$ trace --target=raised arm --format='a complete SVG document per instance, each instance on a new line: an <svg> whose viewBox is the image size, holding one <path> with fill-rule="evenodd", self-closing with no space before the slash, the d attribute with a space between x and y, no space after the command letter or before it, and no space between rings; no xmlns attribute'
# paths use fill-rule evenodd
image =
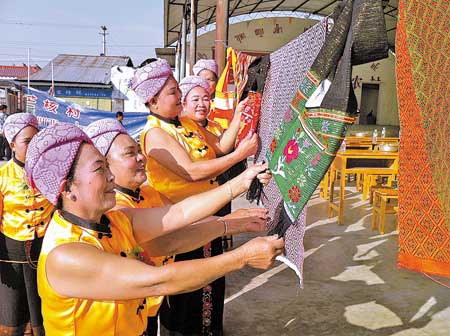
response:
<svg viewBox="0 0 450 336"><path fill-rule="evenodd" d="M247 102L248 98L246 98L237 105L233 118L230 123L229 128L224 131L221 137L219 137L207 131L207 142L214 145L213 147L217 155L225 155L231 152L234 147L236 140L240 127L240 123L242 112Z"/></svg>
<svg viewBox="0 0 450 336"><path fill-rule="evenodd" d="M256 134L246 139L246 142L241 144L236 151L222 157L210 160L193 162L190 158L185 149L175 140L163 130L158 128L153 128L146 134L146 155L153 158L165 167L169 169L176 174L189 181L195 181L212 178L218 176L229 168L256 152L258 144L258 139Z"/></svg>
<svg viewBox="0 0 450 336"><path fill-rule="evenodd" d="M261 173L268 165L257 164L249 168L243 173L223 185L213 189L187 198L173 205L162 208L140 209L132 209L130 208L121 210L129 217L132 223L135 238L141 244L179 229L214 214L235 197L248 190L252 181L256 176L265 183L269 180L271 174Z"/></svg>
<svg viewBox="0 0 450 336"><path fill-rule="evenodd" d="M105 252L85 243L69 243L57 247L48 254L45 267L47 278L51 287L59 294L68 297L97 300L120 300L135 299L150 296L168 295L192 291L202 287L227 273L241 268L247 265L257 268L266 269L272 265L276 256L281 254L284 244L283 240L271 236L256 238L234 250L215 257L179 262L159 267L154 267L137 260L125 258Z"/></svg>

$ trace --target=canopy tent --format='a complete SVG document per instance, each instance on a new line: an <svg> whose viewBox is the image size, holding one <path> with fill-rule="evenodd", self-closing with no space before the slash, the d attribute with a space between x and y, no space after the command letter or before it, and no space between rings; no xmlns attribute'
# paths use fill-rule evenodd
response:
<svg viewBox="0 0 450 336"><path fill-rule="evenodd" d="M301 12L325 16L330 15L340 0L229 0L228 10L229 18L233 17L260 12ZM171 46L175 42L180 39L181 35L183 13L185 8L190 4L190 0L164 0L165 7L164 12L164 41L165 47ZM394 49L395 41L395 34L397 22L398 6L398 0L383 0L386 26L390 48ZM197 19L197 29L201 28L216 22L216 0L198 0Z"/></svg>

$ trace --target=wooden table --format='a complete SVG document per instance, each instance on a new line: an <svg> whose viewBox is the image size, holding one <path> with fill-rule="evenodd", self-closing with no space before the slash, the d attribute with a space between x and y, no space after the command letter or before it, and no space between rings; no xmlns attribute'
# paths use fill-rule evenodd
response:
<svg viewBox="0 0 450 336"><path fill-rule="evenodd" d="M384 138L378 137L376 143L372 143L372 137L364 136L365 137L350 136L345 137L346 145L347 150L365 150L363 149L370 150L377 150L379 145L384 144L394 145L398 145L399 141L399 137L386 137Z"/></svg>
<svg viewBox="0 0 450 336"><path fill-rule="evenodd" d="M343 224L343 215L345 192L346 174L362 174L385 175L397 174L398 168L398 152L384 152L373 150L347 150L344 152L339 151L331 167L330 178L330 185L328 214L331 218L333 215L333 210L338 211L338 223L339 225ZM339 204L333 203L334 185L338 171L340 174L340 181ZM368 159L366 164L359 166L355 163L355 159ZM377 166L381 164L379 162L386 163L384 167L378 167L371 165L377 161Z"/></svg>
<svg viewBox="0 0 450 336"><path fill-rule="evenodd" d="M378 138L376 143L372 143L372 137L368 136L348 136L345 138L346 144L346 151L378 151L378 146L384 144L395 145L399 144L399 137L392 137ZM320 184L320 196L328 201L329 194L331 166L329 170L325 175L323 179ZM357 191L359 186L357 182Z"/></svg>

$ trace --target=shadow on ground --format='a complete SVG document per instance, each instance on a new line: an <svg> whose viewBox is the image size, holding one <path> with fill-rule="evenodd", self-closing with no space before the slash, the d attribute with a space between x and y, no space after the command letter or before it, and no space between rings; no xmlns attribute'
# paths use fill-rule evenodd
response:
<svg viewBox="0 0 450 336"><path fill-rule="evenodd" d="M420 273L397 268L397 252L398 248L395 216L388 214L384 236L371 229L372 208L368 201L361 201L361 194L355 192L354 187L347 187L346 194L344 225L339 226L335 218L327 219L327 203L316 195L308 202L307 229L304 243L307 254L304 266L304 289L300 289L294 272L278 263L271 271L263 272L247 268L228 276L224 323L226 336L242 335L301 336L340 335L350 336L377 335L383 336L450 335L450 297L448 289L432 281ZM235 245L240 245L253 235L244 235L234 239ZM233 206L238 207L248 206L244 200L240 200ZM256 288L247 291L243 291L250 283ZM443 283L449 280L440 278Z"/></svg>

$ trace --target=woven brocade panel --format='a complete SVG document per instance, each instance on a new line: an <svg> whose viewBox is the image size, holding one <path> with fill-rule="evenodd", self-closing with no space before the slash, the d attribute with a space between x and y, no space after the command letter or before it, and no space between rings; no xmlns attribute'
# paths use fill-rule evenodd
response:
<svg viewBox="0 0 450 336"><path fill-rule="evenodd" d="M450 71L450 27L450 2L446 0L401 0L399 4L400 17L397 28L396 47L397 62L396 67L398 98L401 128L400 158L399 167L399 266L427 273L450 277L450 137L449 92L448 75Z"/></svg>

